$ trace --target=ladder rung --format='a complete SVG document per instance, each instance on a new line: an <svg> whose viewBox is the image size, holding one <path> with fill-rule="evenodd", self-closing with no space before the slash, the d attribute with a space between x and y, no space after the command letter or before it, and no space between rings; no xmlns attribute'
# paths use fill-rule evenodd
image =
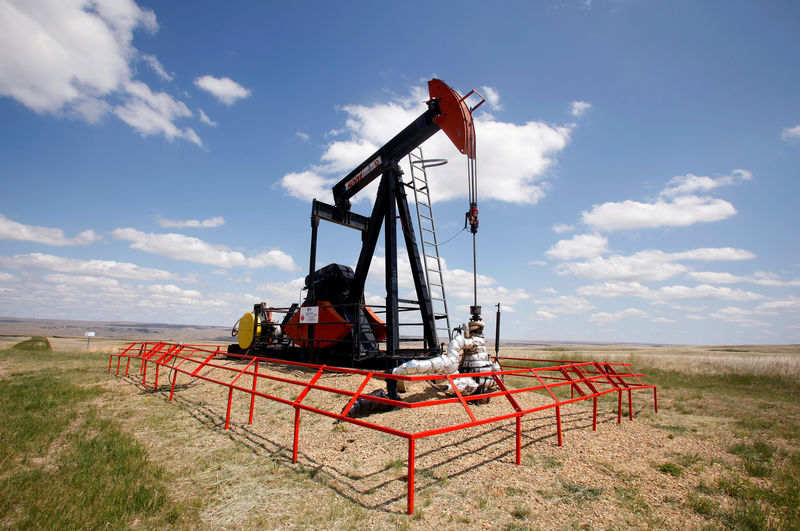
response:
<svg viewBox="0 0 800 531"><path fill-rule="evenodd" d="M433 218L431 217L426 216L423 214L419 214L420 217L430 221L433 221Z"/></svg>
<svg viewBox="0 0 800 531"><path fill-rule="evenodd" d="M435 231L424 227L421 227L421 231L422 230L435 234Z"/></svg>

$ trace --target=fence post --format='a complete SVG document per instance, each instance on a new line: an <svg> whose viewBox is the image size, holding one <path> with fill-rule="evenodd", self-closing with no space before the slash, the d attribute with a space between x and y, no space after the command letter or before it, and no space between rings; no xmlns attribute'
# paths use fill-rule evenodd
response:
<svg viewBox="0 0 800 531"><path fill-rule="evenodd" d="M259 360L255 360L255 364L252 389L250 408L249 419L248 424L252 424L253 420L254 407L255 397L255 393L257 386L257 380Z"/></svg>
<svg viewBox="0 0 800 531"><path fill-rule="evenodd" d="M407 492L407 514L412 515L414 510L414 498L415 476L415 439L410 437L409 439L408 454Z"/></svg>

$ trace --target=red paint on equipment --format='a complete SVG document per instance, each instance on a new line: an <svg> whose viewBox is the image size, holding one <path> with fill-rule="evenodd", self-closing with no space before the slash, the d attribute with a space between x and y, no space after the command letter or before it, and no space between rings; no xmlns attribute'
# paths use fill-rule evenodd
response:
<svg viewBox="0 0 800 531"><path fill-rule="evenodd" d="M319 316L317 323L307 324L300 322L301 312L297 311L283 328L286 336L299 346L305 348L309 346L323 349L332 347L345 338L352 331L353 325L345 320L333 307L329 302L325 301L318 302ZM313 338L310 336L313 325Z"/></svg>

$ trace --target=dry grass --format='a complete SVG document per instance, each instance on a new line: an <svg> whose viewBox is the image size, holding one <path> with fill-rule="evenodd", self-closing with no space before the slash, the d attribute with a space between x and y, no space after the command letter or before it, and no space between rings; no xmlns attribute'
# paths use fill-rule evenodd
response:
<svg viewBox="0 0 800 531"><path fill-rule="evenodd" d="M501 529L591 527L792 527L791 505L798 488L782 471L800 470L796 449L800 440L800 408L797 384L764 376L777 371L792 376L800 365L800 347L572 347L544 349L504 348L505 355L533 358L602 359L633 362L635 369L652 374L646 381L659 384L660 412L654 415L649 395L634 394L636 420L616 425L615 400L602 400L599 431L591 432L591 410L580 404L564 408L564 447L556 446L553 419L550 413L524 423L523 466L514 465L512 425L490 425L418 442L416 515L405 516L405 442L383 434L308 414L302 416L299 464L291 464L293 408L258 400L254 425L247 425L248 397L234 394L231 430L223 430L227 390L200 382L179 381L175 401L170 404L166 387L154 392L105 372L108 360L80 362L80 354L51 353L38 361L82 372L86 383L105 389L92 403L146 448L149 461L162 468L171 502L182 509L182 524L202 528L272 528L293 525L311 528L380 528L481 527ZM410 418L405 410L379 415L381 424L440 423L465 412L456 408L425 419ZM0 357L0 375L37 368L24 356ZM311 393L310 402L334 411L344 404L321 393ZM297 391L263 380L258 389L291 398ZM506 406L497 401L475 409L481 418ZM352 389L359 383L337 375L335 385ZM411 395L431 392L412 386Z"/></svg>
<svg viewBox="0 0 800 531"><path fill-rule="evenodd" d="M715 375L738 374L764 375L779 374L791 377L800 377L800 345L743 345L741 346L712 346L708 347L692 346L639 347L635 346L564 346L534 349L525 347L510 347L502 349L502 355L509 357L576 360L591 360L632 363L637 369L653 368L663 370L678 370L685 374L698 375Z"/></svg>

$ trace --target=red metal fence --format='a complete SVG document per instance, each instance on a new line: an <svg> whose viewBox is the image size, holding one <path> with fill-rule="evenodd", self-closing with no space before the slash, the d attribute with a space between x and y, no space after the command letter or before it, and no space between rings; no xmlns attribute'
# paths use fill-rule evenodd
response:
<svg viewBox="0 0 800 531"><path fill-rule="evenodd" d="M134 378L130 373L132 360L144 387L158 390L159 370L167 370L171 402L179 376L201 380L222 386L228 390L225 429L229 428L234 390L250 396L248 424L252 424L257 397L281 403L294 408L294 424L292 462L297 462L300 434L301 411L313 413L406 439L408 443L407 480L407 512L412 515L414 507L416 440L483 425L514 420L516 425L515 449L516 465L521 463L522 420L525 416L551 408L555 410L557 444L563 445L561 410L564 405L592 399L593 404L592 429L596 431L598 397L617 392L617 423L622 421L623 393L627 393L629 419L633 419L632 391L653 389L654 410L658 411L656 386L644 384L628 363L613 363L592 361L536 360L524 358L499 358L503 371L465 374L403 376L371 371L236 355L238 364L219 359L226 354L225 347L210 345L194 345L157 342L152 343L131 343L109 357L109 373L116 357L116 374L119 375L125 359L124 377ZM348 418L347 414L359 398L408 410L460 404L469 420L416 431L404 430L362 418ZM451 397L410 401L394 400L365 394L370 381L388 379L401 380L407 382L449 383L455 395ZM497 385L497 390L469 396L462 395L454 384L457 378L492 378ZM500 397L508 402L509 412L486 418L477 418L473 404ZM307 403L307 395L313 390L341 396L342 411L324 409ZM354 391L320 384L321 377L337 373L364 377ZM267 380L293 386L299 392L293 400L257 390L259 380ZM298 379L260 372L260 366L300 368L309 371L310 379ZM553 401L542 404L523 403L523 398L537 391ZM519 378L516 382L529 382L533 385L511 387L505 383L512 378ZM520 363L549 364L541 367L526 366ZM148 383L148 367L151 367L152 384ZM249 386L241 380L245 376L252 379ZM571 390L568 399L565 392L567 386Z"/></svg>

